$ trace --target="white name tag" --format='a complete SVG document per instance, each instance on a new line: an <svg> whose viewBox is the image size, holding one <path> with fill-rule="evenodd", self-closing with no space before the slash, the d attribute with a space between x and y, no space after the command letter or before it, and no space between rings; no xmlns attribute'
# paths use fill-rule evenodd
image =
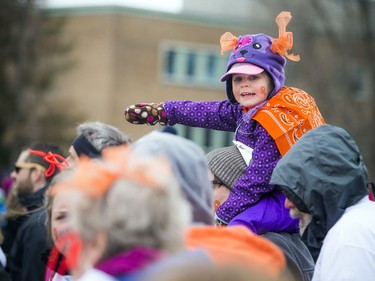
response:
<svg viewBox="0 0 375 281"><path fill-rule="evenodd" d="M233 141L233 142L237 147L241 154L247 165L249 165L250 162L252 158L252 155L253 149L246 145L238 141L234 140Z"/></svg>

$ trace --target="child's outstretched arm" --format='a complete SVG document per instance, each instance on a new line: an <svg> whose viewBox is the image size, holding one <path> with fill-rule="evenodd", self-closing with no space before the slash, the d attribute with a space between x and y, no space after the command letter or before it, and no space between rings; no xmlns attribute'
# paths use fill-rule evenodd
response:
<svg viewBox="0 0 375 281"><path fill-rule="evenodd" d="M234 131L238 124L237 123L243 113L240 105L232 105L228 100L220 101L184 101L166 101L162 103L142 103L128 106L125 110L125 117L127 121L133 124L141 124L154 125L158 123L161 125L168 125L172 126L176 124L180 124L193 127L198 127L226 131Z"/></svg>

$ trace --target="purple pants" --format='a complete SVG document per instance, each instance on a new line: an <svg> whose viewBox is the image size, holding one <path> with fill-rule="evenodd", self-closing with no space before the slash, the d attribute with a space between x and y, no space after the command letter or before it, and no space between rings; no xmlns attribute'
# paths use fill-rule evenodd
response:
<svg viewBox="0 0 375 281"><path fill-rule="evenodd" d="M277 193L269 193L263 197L257 204L251 206L235 217L229 222L228 226L239 225L243 225L247 227L257 234L260 235L267 232L280 232L297 233L299 228L299 220L291 217L288 209L284 207L285 197L286 196L279 192Z"/></svg>

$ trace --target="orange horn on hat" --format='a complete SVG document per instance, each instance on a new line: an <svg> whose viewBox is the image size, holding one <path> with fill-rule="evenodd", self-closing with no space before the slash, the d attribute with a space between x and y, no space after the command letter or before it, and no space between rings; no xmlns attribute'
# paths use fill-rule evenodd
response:
<svg viewBox="0 0 375 281"><path fill-rule="evenodd" d="M220 38L221 51L221 55L225 54L223 53L229 50L234 49L238 42L238 38L229 32L225 32Z"/></svg>
<svg viewBox="0 0 375 281"><path fill-rule="evenodd" d="M292 49L293 45L293 33L291 32L286 32L286 27L291 19L292 17L290 12L286 12L284 11L280 13L279 14L275 20L279 28L279 37L275 39L273 39L271 47L271 51L287 58L293 61L299 61L301 56L292 54L288 54L287 51Z"/></svg>

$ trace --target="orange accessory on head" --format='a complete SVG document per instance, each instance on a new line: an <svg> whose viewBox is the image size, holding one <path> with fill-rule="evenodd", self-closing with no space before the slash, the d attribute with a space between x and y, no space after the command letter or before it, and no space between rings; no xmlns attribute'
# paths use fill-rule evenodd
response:
<svg viewBox="0 0 375 281"><path fill-rule="evenodd" d="M169 166L165 159L139 159L135 157L130 158L131 150L128 146L120 146L116 147L111 147L107 148L102 151L102 159L91 159L85 156L80 157L80 162L72 176L61 183L59 183L51 190L52 195L64 190L76 190L91 198L97 198L104 195L111 187L115 181L123 179L144 185L163 191L163 187L159 185L158 181L154 177L158 175L164 175L168 170Z"/></svg>
<svg viewBox="0 0 375 281"><path fill-rule="evenodd" d="M47 178L53 175L57 166L60 171L69 166L69 164L65 159L64 157L58 154L50 152L46 153L46 152L35 150L31 150L30 148L29 153L37 155L43 157L43 160L50 164L50 165L47 170L46 169L45 175Z"/></svg>
<svg viewBox="0 0 375 281"><path fill-rule="evenodd" d="M279 36L277 39L273 39L272 44L270 48L272 52L277 53L282 56L284 56L289 59L293 61L299 61L300 59L300 55L288 54L287 51L292 49L293 45L293 33L291 32L286 32L286 27L289 23L292 17L290 12L284 12L286 11L279 13L275 20L279 28Z"/></svg>
<svg viewBox="0 0 375 281"><path fill-rule="evenodd" d="M221 55L222 55L227 51L235 48L238 42L238 37L234 36L232 33L228 32L225 32L220 38L221 51Z"/></svg>
<svg viewBox="0 0 375 281"><path fill-rule="evenodd" d="M221 54L228 50L231 50L227 65L226 72L221 78L221 82L226 82L226 92L229 101L234 104L238 103L233 94L232 83L231 79L233 73L232 69L239 64L250 64L266 71L269 75L274 85L267 98L270 99L284 86L285 80L285 64L287 58L294 61L300 61L300 56L287 53L293 46L293 36L292 32L286 32L286 28L291 18L290 12L281 12L276 18L276 22L279 28L279 37L276 39L262 33L241 35L238 38L229 32L224 33L220 38L221 50Z"/></svg>

